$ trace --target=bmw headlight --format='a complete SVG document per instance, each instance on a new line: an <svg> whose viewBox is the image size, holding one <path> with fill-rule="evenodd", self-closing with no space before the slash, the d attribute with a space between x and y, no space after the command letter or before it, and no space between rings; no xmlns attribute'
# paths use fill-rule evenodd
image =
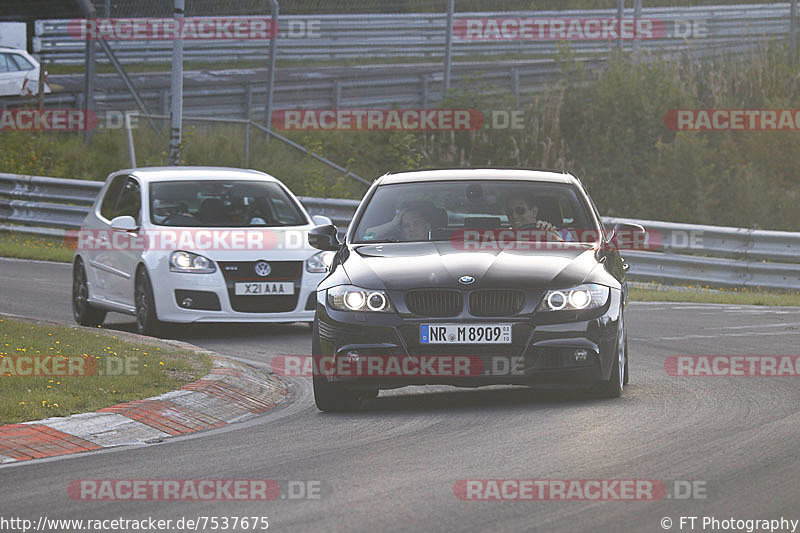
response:
<svg viewBox="0 0 800 533"><path fill-rule="evenodd" d="M393 312L393 308L385 291L378 290L364 289L359 287L347 285L343 285L328 289L327 294L328 302L331 307L337 310L344 311Z"/></svg>
<svg viewBox="0 0 800 533"><path fill-rule="evenodd" d="M175 251L170 256L170 269L172 272L193 273L202 273L206 274L215 272L216 268L213 261L203 256L189 252L183 251Z"/></svg>
<svg viewBox="0 0 800 533"><path fill-rule="evenodd" d="M567 289L551 290L547 292L539 306L538 311L577 311L602 308L607 302L609 297L610 291L609 287L596 284L585 284Z"/></svg>
<svg viewBox="0 0 800 533"><path fill-rule="evenodd" d="M308 258L305 262L306 271L310 273L324 273L328 271L335 255L335 252L329 251L321 251Z"/></svg>

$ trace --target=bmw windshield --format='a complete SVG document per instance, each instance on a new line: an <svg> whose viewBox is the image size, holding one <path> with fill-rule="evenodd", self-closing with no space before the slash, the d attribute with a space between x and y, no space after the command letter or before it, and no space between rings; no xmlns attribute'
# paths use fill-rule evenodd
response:
<svg viewBox="0 0 800 533"><path fill-rule="evenodd" d="M446 241L452 239L454 232L475 230L506 231L509 238L519 240L543 238L575 242L596 242L599 238L599 232L590 209L575 187L569 184L527 181L492 180L453 180L380 185L370 199L353 235L353 243Z"/></svg>

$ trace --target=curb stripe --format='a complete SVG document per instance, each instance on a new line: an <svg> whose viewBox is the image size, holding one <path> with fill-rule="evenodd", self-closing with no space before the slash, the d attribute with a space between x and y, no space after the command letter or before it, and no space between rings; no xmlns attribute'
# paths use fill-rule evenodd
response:
<svg viewBox="0 0 800 533"><path fill-rule="evenodd" d="M186 409L172 402L167 401L139 400L101 409L100 412L113 412L129 418L174 436L224 426L225 422L199 412Z"/></svg>
<svg viewBox="0 0 800 533"><path fill-rule="evenodd" d="M273 376L261 374L256 370L227 359L212 356L212 369L206 376L175 391L171 391L153 398L133 401L104 408L94 412L4 426L0 426L0 464L96 450L108 447L147 442L151 439L186 434L225 426L231 421L267 411L282 401L288 393L284 385Z"/></svg>
<svg viewBox="0 0 800 533"><path fill-rule="evenodd" d="M14 424L0 427L0 455L8 457L18 461L97 450L101 448L101 446L72 435L38 424L33 425L27 424Z"/></svg>

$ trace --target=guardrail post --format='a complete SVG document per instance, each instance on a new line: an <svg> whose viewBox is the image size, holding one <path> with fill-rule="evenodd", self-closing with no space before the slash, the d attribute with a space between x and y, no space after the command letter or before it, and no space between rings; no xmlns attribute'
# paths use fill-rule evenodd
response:
<svg viewBox="0 0 800 533"><path fill-rule="evenodd" d="M515 100L515 108L519 108L520 93L519 78L519 70L516 68L510 68L511 80L511 90Z"/></svg>
<svg viewBox="0 0 800 533"><path fill-rule="evenodd" d="M420 75L421 95L421 106L423 109L427 109L429 100L429 81L427 75L424 74Z"/></svg>
<svg viewBox="0 0 800 533"><path fill-rule="evenodd" d="M160 114L165 115L169 115L169 103L170 99L169 94L169 89L161 89L159 99L160 100L159 104L160 108Z"/></svg>
<svg viewBox="0 0 800 533"><path fill-rule="evenodd" d="M80 92L75 94L74 103L76 109L85 109L84 104L85 98L85 94Z"/></svg>
<svg viewBox="0 0 800 533"><path fill-rule="evenodd" d="M341 84L340 80L334 80L332 88L332 101L334 109L339 109L341 102Z"/></svg>

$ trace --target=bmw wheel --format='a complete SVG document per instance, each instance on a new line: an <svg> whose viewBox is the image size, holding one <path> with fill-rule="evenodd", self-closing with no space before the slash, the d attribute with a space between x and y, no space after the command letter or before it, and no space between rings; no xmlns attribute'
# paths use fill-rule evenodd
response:
<svg viewBox="0 0 800 533"><path fill-rule="evenodd" d="M627 342L622 311L619 319L619 329L617 337L616 356L615 360L609 380L600 384L596 389L599 396L606 398L619 398L622 394L624 385L628 382Z"/></svg>
<svg viewBox="0 0 800 533"><path fill-rule="evenodd" d="M352 391L345 389L343 385L339 383L332 383L323 375L319 372L320 366L320 361L322 356L317 324L315 320L312 332L312 356L314 360L313 391L316 406L322 411L327 412L340 412L355 411L360 407L361 401L358 395Z"/></svg>

